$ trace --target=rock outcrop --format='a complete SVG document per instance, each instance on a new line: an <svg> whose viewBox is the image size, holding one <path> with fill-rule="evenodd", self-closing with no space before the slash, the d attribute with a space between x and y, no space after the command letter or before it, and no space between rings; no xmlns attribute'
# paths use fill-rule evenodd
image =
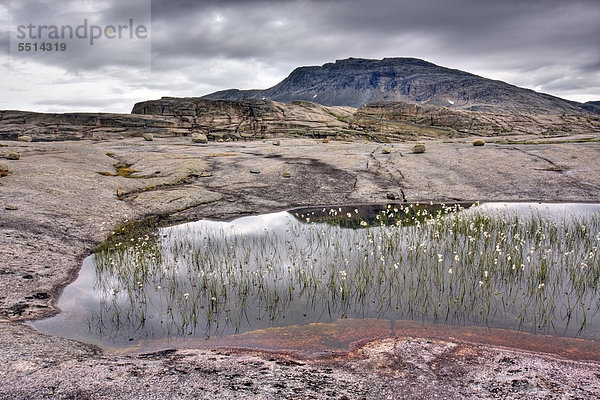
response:
<svg viewBox="0 0 600 400"><path fill-rule="evenodd" d="M5 110L0 112L0 140L16 140L20 137L27 136L36 141L74 140L112 137L119 136L141 136L145 133L152 133L158 135L171 135L184 133L189 131L188 127L178 118L173 117L101 113L41 113L22 111Z"/></svg>
<svg viewBox="0 0 600 400"><path fill-rule="evenodd" d="M466 134L473 134L479 136L497 136L507 134L529 134L547 136L596 132L600 131L600 116L588 114L562 115L542 114L538 115L516 114L499 114L458 110L427 104L421 104L401 102L378 102L365 105L357 111L351 120L355 124L370 132L377 132L388 135L441 136L450 136Z"/></svg>
<svg viewBox="0 0 600 400"><path fill-rule="evenodd" d="M343 119L353 115L356 110L346 107L325 107L316 103L297 101L287 104L266 100L251 99L238 101L216 100L197 98L179 98L165 97L158 100L148 101L137 103L132 110L132 114L147 114L180 118L185 125L194 131L206 134L209 139L234 139L283 135L333 136L344 133L354 133L351 125Z"/></svg>
<svg viewBox="0 0 600 400"><path fill-rule="evenodd" d="M256 139L296 136L347 138L361 137L380 141L414 139L426 137L496 136L518 134L529 134L543 136L554 136L600 132L600 116L591 114L554 115L500 114L468 111L433 105L402 102L380 102L370 103L358 109L338 106L328 107L305 101L295 101L290 104L280 103L269 100L248 99L239 101L165 97L160 99L141 102L134 106L131 114L92 114L86 113L48 114L18 111L0 111L0 140L16 140L25 136L34 141L49 141L91 139L99 140L118 137L142 137L146 140L162 137L187 136L202 138L199 142Z"/></svg>

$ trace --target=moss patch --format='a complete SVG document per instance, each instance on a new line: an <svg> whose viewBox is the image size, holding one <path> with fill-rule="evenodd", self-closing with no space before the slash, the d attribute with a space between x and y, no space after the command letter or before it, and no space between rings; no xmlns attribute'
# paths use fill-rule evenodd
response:
<svg viewBox="0 0 600 400"><path fill-rule="evenodd" d="M116 176L118 176L130 178L135 178L137 177L132 175L139 171L129 168L133 165L132 164L126 163L122 164L115 164L114 166L116 170Z"/></svg>
<svg viewBox="0 0 600 400"><path fill-rule="evenodd" d="M568 168L568 167L561 165L553 165L546 169L548 171L559 172L563 172L569 169Z"/></svg>
<svg viewBox="0 0 600 400"><path fill-rule="evenodd" d="M129 163L117 163L112 166L115 168L115 173L104 171L96 172L103 176L108 176L115 177L117 176L127 178L137 179L141 179L154 178L158 176L156 173L148 175L135 175L138 171L131 168L133 164Z"/></svg>

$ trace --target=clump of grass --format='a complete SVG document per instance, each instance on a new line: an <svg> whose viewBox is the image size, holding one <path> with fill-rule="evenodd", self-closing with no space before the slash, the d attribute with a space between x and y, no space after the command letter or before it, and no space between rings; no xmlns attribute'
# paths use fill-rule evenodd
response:
<svg viewBox="0 0 600 400"><path fill-rule="evenodd" d="M0 164L0 177L3 177L8 176L9 172L9 170L8 165L4 164Z"/></svg>
<svg viewBox="0 0 600 400"><path fill-rule="evenodd" d="M134 242L139 238L148 236L149 237L156 238L156 232L159 226L159 219L155 217L151 217L138 221L134 221L126 220L118 225L110 235L99 245L93 250L96 253L112 251L121 246L126 247L129 243Z"/></svg>
<svg viewBox="0 0 600 400"><path fill-rule="evenodd" d="M484 139L479 138L474 140L473 139L472 144L474 146L484 146L486 142L485 141Z"/></svg>
<svg viewBox="0 0 600 400"><path fill-rule="evenodd" d="M385 145L382 149L382 154L390 154L391 152L391 150L386 146Z"/></svg>

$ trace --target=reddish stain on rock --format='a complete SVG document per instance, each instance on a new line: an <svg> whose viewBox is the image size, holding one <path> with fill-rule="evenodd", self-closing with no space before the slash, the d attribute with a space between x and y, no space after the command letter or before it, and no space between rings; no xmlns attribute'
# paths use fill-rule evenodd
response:
<svg viewBox="0 0 600 400"><path fill-rule="evenodd" d="M543 353L574 360L600 361L600 343L596 341L540 335L502 329L468 326L450 326L410 321L396 321L369 319L356 320L345 319L332 323L317 323L262 329L219 338L199 339L166 339L142 341L134 347L119 351L117 353L135 354L153 352L170 348L230 348L258 350L292 355L300 359L317 359L344 356L366 344L377 340L394 337L399 338L411 337L461 343L490 345L536 353Z"/></svg>

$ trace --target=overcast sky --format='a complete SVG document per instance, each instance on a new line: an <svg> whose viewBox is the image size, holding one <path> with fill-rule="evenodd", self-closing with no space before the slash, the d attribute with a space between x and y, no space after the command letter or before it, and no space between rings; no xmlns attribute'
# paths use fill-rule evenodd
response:
<svg viewBox="0 0 600 400"><path fill-rule="evenodd" d="M413 57L577 101L600 100L600 0L419 0L364 0L215 1L167 0L78 0L0 0L0 108L58 112L75 111L129 112L135 102L165 96L198 96L226 88L267 88L279 82L298 66L322 64L349 57L373 58L396 57ZM81 25L84 18L101 30L132 21L147 28L147 35L132 38L124 34L121 39L98 38L92 46L88 39L53 40L68 45L67 51L18 52L18 43L37 42L28 36L17 38L19 25Z"/></svg>

